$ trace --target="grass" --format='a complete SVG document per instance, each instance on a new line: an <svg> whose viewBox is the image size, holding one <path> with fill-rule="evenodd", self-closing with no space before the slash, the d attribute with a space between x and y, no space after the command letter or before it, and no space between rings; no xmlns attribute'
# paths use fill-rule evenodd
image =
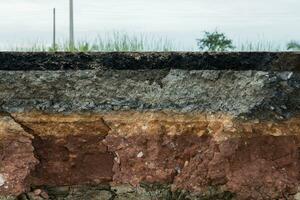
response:
<svg viewBox="0 0 300 200"><path fill-rule="evenodd" d="M247 42L241 43L236 45L235 51L245 51L249 52L258 51L284 51L288 50L280 45L279 45L274 42L268 41L259 41L255 42Z"/></svg>
<svg viewBox="0 0 300 200"><path fill-rule="evenodd" d="M192 47L190 49L182 48L179 44L174 41L167 39L169 38L157 37L150 35L144 34L134 35L122 32L113 32L107 34L103 36L99 36L95 39L91 41L83 40L77 42L74 48L70 49L68 42L62 41L56 44L55 48L42 42L37 42L33 45L29 47L19 47L9 48L13 51L40 52L70 51L75 52L108 52L121 51L126 52L139 51L143 52L148 51L162 51L160 52L169 51L192 51L199 50ZM279 45L274 42L261 40L257 42L242 42L234 44L235 48L233 51L245 51L249 52L258 51L285 51L289 50L300 51L300 42L292 41L285 46Z"/></svg>
<svg viewBox="0 0 300 200"><path fill-rule="evenodd" d="M180 50L179 45L174 44L174 42L166 38L160 37L156 37L149 35L142 34L136 35L131 35L126 33L114 32L103 36L98 36L95 40L91 41L79 41L76 43L74 48L70 48L68 42L64 41L60 42L55 45L55 48L45 44L39 42L30 47L16 47L11 49L14 51L27 51L31 52L42 51L48 51L52 52L57 51L87 52L105 52L122 51L126 52L139 51L176 51Z"/></svg>

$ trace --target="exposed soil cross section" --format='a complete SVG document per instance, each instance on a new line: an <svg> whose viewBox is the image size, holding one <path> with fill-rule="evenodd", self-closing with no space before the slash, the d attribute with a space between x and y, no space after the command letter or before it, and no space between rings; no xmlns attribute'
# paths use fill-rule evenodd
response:
<svg viewBox="0 0 300 200"><path fill-rule="evenodd" d="M299 199L300 195L300 97L300 54L296 53L146 53L101 53L85 54L57 53L53 54L41 53L0 53L0 147L0 199L21 199L28 200L51 199L150 199Z"/></svg>

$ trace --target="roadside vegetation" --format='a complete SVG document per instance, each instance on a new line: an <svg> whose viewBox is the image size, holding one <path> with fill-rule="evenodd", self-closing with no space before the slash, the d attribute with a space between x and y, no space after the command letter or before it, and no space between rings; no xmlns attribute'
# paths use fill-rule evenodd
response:
<svg viewBox="0 0 300 200"><path fill-rule="evenodd" d="M219 52L226 51L276 51L296 51L300 50L300 44L296 41L292 41L288 43L286 47L283 47L279 45L274 44L274 42L266 41L248 42L238 43L234 43L234 41L228 37L223 33L221 32L215 31L213 32L204 32L204 34L202 38L198 39L197 40L198 47L200 51L215 51Z"/></svg>
<svg viewBox="0 0 300 200"><path fill-rule="evenodd" d="M102 36L98 36L95 40L87 41L77 41L74 48L70 49L67 41L58 42L56 45L49 45L39 42L29 47L18 47L9 48L9 50L14 51L39 52L53 52L60 51L83 52L108 52L121 51L125 52L142 51L214 51L220 52L225 51L295 51L300 51L300 42L294 41L289 42L286 46L275 45L274 42L266 41L248 42L236 43L224 33L217 31L210 32L204 32L201 38L196 39L197 47L184 48L176 42L166 38L143 34L136 35L120 32L115 32Z"/></svg>
<svg viewBox="0 0 300 200"><path fill-rule="evenodd" d="M231 51L235 49L235 48L233 45L233 41L230 39L223 33L217 32L219 31L209 32L205 31L204 34L204 35L201 39L197 39L197 44L200 51Z"/></svg>
<svg viewBox="0 0 300 200"><path fill-rule="evenodd" d="M31 47L16 47L11 49L14 51L33 51L31 52L40 51L47 51L51 52L60 51L85 52L104 52L123 51L127 52L138 51L175 51L180 50L180 45L166 38L143 34L136 35L132 35L127 33L114 32L103 36L99 36L95 39L91 41L77 41L74 48L70 49L68 41L63 41L51 46L45 44L37 43Z"/></svg>
<svg viewBox="0 0 300 200"><path fill-rule="evenodd" d="M287 49L289 50L293 50L300 51L300 42L294 41L292 41L287 44Z"/></svg>

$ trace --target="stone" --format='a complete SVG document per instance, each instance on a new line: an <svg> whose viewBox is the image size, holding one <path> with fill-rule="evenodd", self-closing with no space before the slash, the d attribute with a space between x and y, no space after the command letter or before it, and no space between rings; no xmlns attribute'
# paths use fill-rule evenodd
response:
<svg viewBox="0 0 300 200"><path fill-rule="evenodd" d="M4 175L0 174L0 187L4 186L5 182L5 180Z"/></svg>
<svg viewBox="0 0 300 200"><path fill-rule="evenodd" d="M280 72L280 77L281 79L287 81L285 80L289 80L293 75L293 72L282 72L281 74Z"/></svg>
<svg viewBox="0 0 300 200"><path fill-rule="evenodd" d="M42 191L40 195L43 199L49 199L49 196L47 192L43 191Z"/></svg>
<svg viewBox="0 0 300 200"><path fill-rule="evenodd" d="M137 158L142 158L144 156L143 152L140 152L137 154Z"/></svg>
<svg viewBox="0 0 300 200"><path fill-rule="evenodd" d="M294 200L300 200L300 193L298 193L294 195Z"/></svg>
<svg viewBox="0 0 300 200"><path fill-rule="evenodd" d="M33 194L34 192L34 195L39 196L42 192L42 190L41 189L38 189L34 190Z"/></svg>

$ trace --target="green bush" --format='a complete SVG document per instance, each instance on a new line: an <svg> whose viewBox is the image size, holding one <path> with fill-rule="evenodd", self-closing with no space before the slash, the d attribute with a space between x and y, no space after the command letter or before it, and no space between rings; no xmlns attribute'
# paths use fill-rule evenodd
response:
<svg viewBox="0 0 300 200"><path fill-rule="evenodd" d="M200 39L197 39L197 42L199 50L206 51L226 51L235 49L235 48L231 39L227 38L225 34L224 33L220 33L217 31L213 31L215 32L204 32L204 37Z"/></svg>
<svg viewBox="0 0 300 200"><path fill-rule="evenodd" d="M290 50L296 50L296 51L300 50L300 43L299 43L296 41L292 41L287 44L287 49Z"/></svg>

